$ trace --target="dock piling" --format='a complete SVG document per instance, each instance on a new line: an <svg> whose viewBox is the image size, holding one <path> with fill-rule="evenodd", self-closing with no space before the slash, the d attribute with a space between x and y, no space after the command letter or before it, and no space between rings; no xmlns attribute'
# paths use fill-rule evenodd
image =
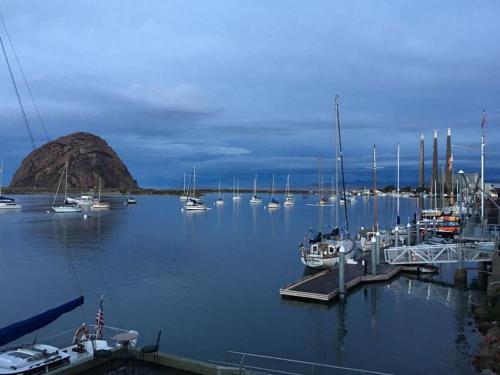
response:
<svg viewBox="0 0 500 375"><path fill-rule="evenodd" d="M339 296L342 301L345 297L346 288L345 285L345 249L343 245L342 245L339 250Z"/></svg>
<svg viewBox="0 0 500 375"><path fill-rule="evenodd" d="M377 230L376 234L375 239L376 237L376 265L378 266L380 263L380 234Z"/></svg>
<svg viewBox="0 0 500 375"><path fill-rule="evenodd" d="M377 266L376 261L376 241L375 237L372 237L371 242L371 273L372 275L376 275L377 274L376 271Z"/></svg>
<svg viewBox="0 0 500 375"><path fill-rule="evenodd" d="M407 244L408 246L412 246L412 227L410 223L408 223L407 226Z"/></svg>
<svg viewBox="0 0 500 375"><path fill-rule="evenodd" d="M420 244L420 221L417 221L416 224L416 230L415 243L416 245Z"/></svg>
<svg viewBox="0 0 500 375"><path fill-rule="evenodd" d="M424 224L425 231L424 238L426 242L428 239L428 223L429 222L425 221L425 226Z"/></svg>

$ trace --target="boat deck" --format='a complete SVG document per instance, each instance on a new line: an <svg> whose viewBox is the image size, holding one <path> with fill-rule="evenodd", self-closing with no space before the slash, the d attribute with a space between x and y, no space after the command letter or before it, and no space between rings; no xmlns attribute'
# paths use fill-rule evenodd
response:
<svg viewBox="0 0 500 375"><path fill-rule="evenodd" d="M280 295L284 297L303 299L324 302L330 301L337 297L339 293L339 272L337 267L329 270L322 271L310 276L301 279L280 289ZM380 264L377 268L377 275L365 274L365 268L361 265L346 264L345 269L345 278L346 292L363 283L387 281L402 271L402 267L386 264ZM371 269L368 265L367 270Z"/></svg>

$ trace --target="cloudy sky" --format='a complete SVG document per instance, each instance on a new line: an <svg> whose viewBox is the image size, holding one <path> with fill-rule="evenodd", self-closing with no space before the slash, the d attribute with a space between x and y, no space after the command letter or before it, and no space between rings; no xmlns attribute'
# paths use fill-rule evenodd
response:
<svg viewBox="0 0 500 375"><path fill-rule="evenodd" d="M339 94L347 183L364 183L370 179L371 147L377 144L383 181L393 182L397 142L401 143L403 181L413 184L417 181L418 139L421 130L426 135L427 160L431 161L432 129L439 130L440 156L443 160L446 128L452 128L453 143L474 146L479 145L481 112L485 109L488 115L487 135L488 179L499 181L500 136L500 3L496 1L252 1L67 1L2 0L0 10L51 138L78 131L90 131L103 137L117 151L142 187L174 187L182 185L182 176L196 164L201 185L215 184L220 177L225 185L232 186L233 176L239 176L244 184L249 183L255 172L266 186L273 171L281 185L289 172L295 185L304 186L316 180L318 158L322 158L326 175L333 169L333 99ZM5 160L5 178L7 182L31 148L3 56L0 60L0 124L3 135L0 154ZM46 141L7 41L5 29L0 28L38 146ZM455 167L471 172L479 167L479 154L463 148L454 148Z"/></svg>

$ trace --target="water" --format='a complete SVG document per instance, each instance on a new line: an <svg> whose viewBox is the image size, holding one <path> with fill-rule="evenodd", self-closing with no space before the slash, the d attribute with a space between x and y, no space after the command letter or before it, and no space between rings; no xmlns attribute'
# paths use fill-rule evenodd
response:
<svg viewBox="0 0 500 375"><path fill-rule="evenodd" d="M18 196L24 210L0 214L0 292L2 303L0 326L28 317L76 297L80 287L86 299L84 307L71 312L37 333L39 339L75 327L84 321L94 322L100 296L104 294L105 323L109 325L138 330L142 344L153 342L159 329L163 330L161 351L205 360L223 360L226 350L233 350L396 373L414 374L431 373L473 373L470 354L479 340L469 313L468 302L481 297L481 292L457 289L402 277L386 284L368 285L350 293L345 304L321 305L280 299L279 288L307 273L300 261L297 246L307 234L307 228L334 222L335 207L318 208L305 205L314 201L315 197L297 197L297 206L270 212L261 205L250 207L247 195L240 203L233 203L229 195L225 195L226 204L206 212L184 213L176 196L137 196L137 206L122 205L123 198L115 198L110 211L89 212L86 220L82 214L55 215L45 212L52 199L47 196ZM354 205L349 205L351 231L355 232L359 226L372 226L373 203L360 200ZM380 199L380 220L382 226L395 223L395 201L391 198ZM401 199L402 224L416 212L416 200ZM217 195L208 195L206 202L214 202ZM452 268L442 268L445 275ZM72 275L73 266L78 282ZM22 339L29 341L34 335Z"/></svg>

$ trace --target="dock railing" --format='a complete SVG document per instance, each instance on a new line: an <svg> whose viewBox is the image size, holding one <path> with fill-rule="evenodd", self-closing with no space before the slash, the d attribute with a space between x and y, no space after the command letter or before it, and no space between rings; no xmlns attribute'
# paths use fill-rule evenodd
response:
<svg viewBox="0 0 500 375"><path fill-rule="evenodd" d="M238 374L275 375L321 375L344 374L362 374L389 375L389 373L381 372L334 365L303 361L277 357L247 353L232 351L228 351L226 354L225 362L213 362L217 364L230 365L238 369Z"/></svg>

